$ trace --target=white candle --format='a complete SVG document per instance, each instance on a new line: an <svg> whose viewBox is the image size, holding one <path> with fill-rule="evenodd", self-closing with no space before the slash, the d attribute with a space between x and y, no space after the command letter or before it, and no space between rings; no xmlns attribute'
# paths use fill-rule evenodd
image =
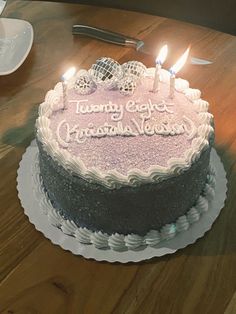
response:
<svg viewBox="0 0 236 314"><path fill-rule="evenodd" d="M161 64L157 63L156 64L155 74L153 86L153 91L154 93L158 91L159 91L159 84L160 76Z"/></svg>
<svg viewBox="0 0 236 314"><path fill-rule="evenodd" d="M174 98L175 88L175 76L177 72L181 69L187 60L189 53L190 48L189 47L173 66L169 69L170 75L170 85L169 94L169 98L173 99Z"/></svg>
<svg viewBox="0 0 236 314"><path fill-rule="evenodd" d="M67 83L66 81L62 81L63 96L63 109L67 109Z"/></svg>
<svg viewBox="0 0 236 314"><path fill-rule="evenodd" d="M62 76L62 80L63 96L63 109L67 109L67 88L68 80L73 77L76 71L75 67L71 67L73 68L69 68Z"/></svg>
<svg viewBox="0 0 236 314"><path fill-rule="evenodd" d="M170 77L170 87L169 94L169 98L173 99L174 98L175 86L175 75L173 72Z"/></svg>
<svg viewBox="0 0 236 314"><path fill-rule="evenodd" d="M167 56L168 50L168 49L167 45L164 45L161 49L156 59L156 64L155 75L153 85L153 92L157 92L159 90L160 72L162 65L165 61Z"/></svg>

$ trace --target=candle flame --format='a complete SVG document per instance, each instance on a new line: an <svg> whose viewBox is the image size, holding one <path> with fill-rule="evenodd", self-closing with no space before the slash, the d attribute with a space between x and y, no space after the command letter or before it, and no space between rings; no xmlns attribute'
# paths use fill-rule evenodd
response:
<svg viewBox="0 0 236 314"><path fill-rule="evenodd" d="M190 48L188 48L184 53L172 67L171 66L170 72L175 75L176 73L180 71L180 70L184 65L187 60L189 54Z"/></svg>
<svg viewBox="0 0 236 314"><path fill-rule="evenodd" d="M163 64L165 61L167 56L168 50L168 46L166 45L164 45L161 49L156 59L156 63L161 64Z"/></svg>
<svg viewBox="0 0 236 314"><path fill-rule="evenodd" d="M67 81L68 80L72 77L73 77L76 71L76 68L74 67L72 67L68 69L62 76L63 81Z"/></svg>

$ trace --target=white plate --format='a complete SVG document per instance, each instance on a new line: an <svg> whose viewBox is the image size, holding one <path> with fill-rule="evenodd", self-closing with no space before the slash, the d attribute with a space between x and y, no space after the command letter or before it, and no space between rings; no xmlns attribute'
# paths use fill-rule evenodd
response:
<svg viewBox="0 0 236 314"><path fill-rule="evenodd" d="M32 25L28 22L23 20L15 19L4 18L0 18L0 75L6 75L11 73L18 69L20 65L24 62L31 48L33 41L33 30Z"/></svg>

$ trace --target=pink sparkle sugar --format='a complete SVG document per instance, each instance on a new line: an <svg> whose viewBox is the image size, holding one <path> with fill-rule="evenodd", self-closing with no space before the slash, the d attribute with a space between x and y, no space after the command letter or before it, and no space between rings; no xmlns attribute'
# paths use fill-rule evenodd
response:
<svg viewBox="0 0 236 314"><path fill-rule="evenodd" d="M115 170L126 175L128 170L135 168L145 171L151 166L166 166L169 159L183 157L184 152L191 146L192 139L188 140L186 132L184 134L171 136L155 135L150 136L144 135L140 135L132 137L121 136L94 138L88 138L84 143L70 142L67 149L70 153L79 157L87 168L95 167L102 171ZM149 78L145 78L137 88L133 96L123 96L117 90L107 91L100 89L89 95L80 95L75 93L73 89L68 90L68 100L74 99L78 100L87 99L86 104L106 104L109 100L113 103L125 105L128 100L134 100L140 103L147 103L149 98L153 103L157 103L164 99L168 99L169 89L169 85L160 83L160 92L156 93L151 92L152 88L153 80ZM102 125L105 121L111 124L117 124L111 120L111 113L106 113L76 114L76 107L73 103L69 105L67 110L59 110L53 113L51 117L51 128L55 139L57 139L56 130L59 123L64 119L68 122L71 127L78 123L80 127L87 127L91 122L96 126ZM174 111L173 115L165 112L153 112L152 116L156 119L162 119L165 115L172 118L174 123L182 123L184 115L193 121L197 128L199 124L197 111L193 108L193 103L185 97L182 93L176 92L172 107L170 109ZM125 111L122 123L131 125L130 120L135 117L139 117L139 113L130 113ZM61 129L60 135L65 139L65 130Z"/></svg>

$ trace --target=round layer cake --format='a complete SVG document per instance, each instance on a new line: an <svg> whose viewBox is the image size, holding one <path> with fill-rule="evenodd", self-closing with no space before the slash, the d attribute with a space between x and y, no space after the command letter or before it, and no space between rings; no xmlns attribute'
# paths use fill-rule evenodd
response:
<svg viewBox="0 0 236 314"><path fill-rule="evenodd" d="M40 171L44 188L53 206L61 217L80 230L109 237L115 235L125 237L132 235L143 237L151 232L158 232L164 229L171 233L171 229L176 221L201 204L207 185L210 153L214 138L213 117L208 111L208 103L200 98L201 94L199 90L189 88L189 83L182 79L176 79L174 99L169 97L169 72L161 70L158 92L152 92L154 69L146 69L139 78L125 73L126 66L122 66L118 78L114 74L102 83L92 71L80 73L68 82L66 96L63 92L62 84L58 83L55 88L47 93L45 100L40 106L38 119L36 124ZM80 242L86 242L81 235Z"/></svg>

